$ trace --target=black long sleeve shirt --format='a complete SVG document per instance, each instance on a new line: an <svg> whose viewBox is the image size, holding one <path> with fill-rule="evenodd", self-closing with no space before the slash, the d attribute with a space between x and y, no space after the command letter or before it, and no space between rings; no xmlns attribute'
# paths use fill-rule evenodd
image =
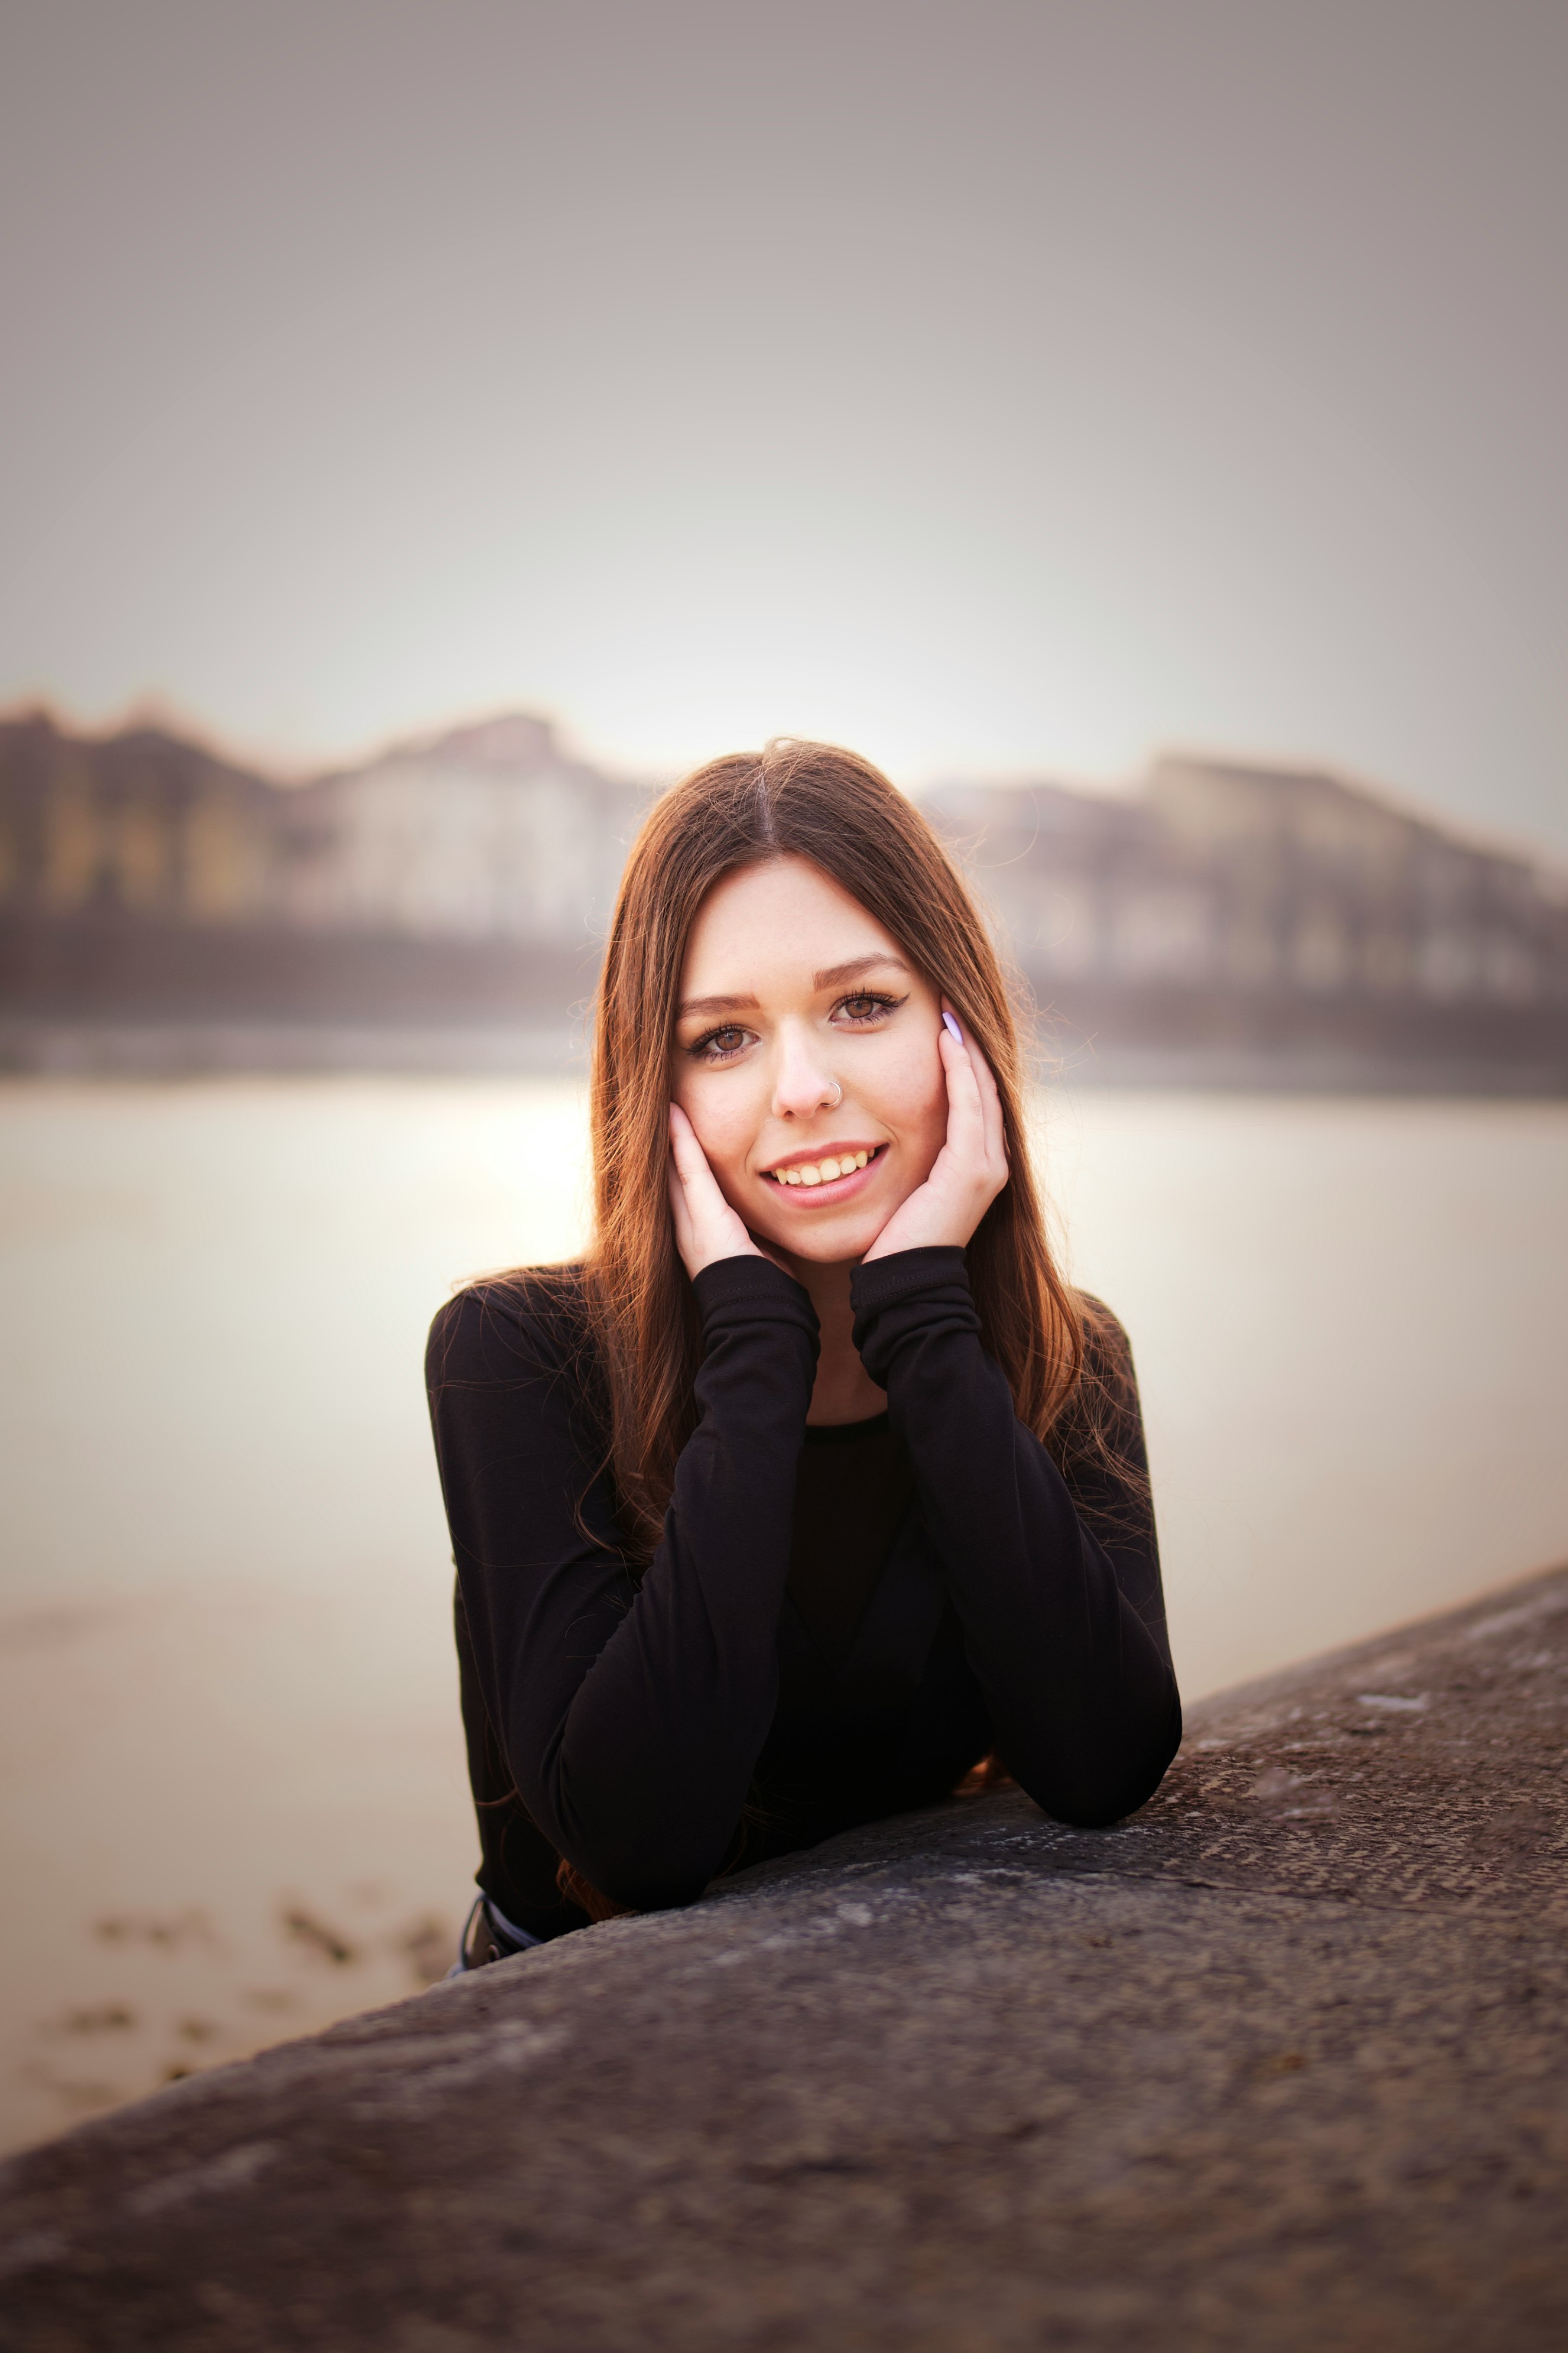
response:
<svg viewBox="0 0 1568 2353"><path fill-rule="evenodd" d="M463 1707L482 1851L479 1883L510 1921L544 1938L584 1922L554 1885L558 1854L620 1905L647 1909L691 1900L718 1872L943 1796L992 1749L1044 1810L1073 1822L1107 1823L1134 1810L1155 1789L1181 1738L1136 1395L1120 1327L1110 1326L1110 1449L1041 1443L1017 1421L1005 1376L983 1348L961 1249L923 1249L879 1260L854 1272L855 1340L888 1413L846 1430L806 1430L817 1347L816 1315L805 1291L765 1259L741 1256L710 1265L695 1281L703 1339L695 1430L682 1452L661 1540L639 1578L629 1567L606 1470L597 1369L571 1269L492 1282L459 1293L434 1320L426 1368L437 1450L455 1552Z"/></svg>

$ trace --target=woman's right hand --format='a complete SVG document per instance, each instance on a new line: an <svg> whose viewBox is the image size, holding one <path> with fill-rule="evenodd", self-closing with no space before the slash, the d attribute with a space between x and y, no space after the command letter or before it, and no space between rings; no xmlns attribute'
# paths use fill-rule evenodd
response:
<svg viewBox="0 0 1568 2353"><path fill-rule="evenodd" d="M695 1278L704 1268L719 1261L738 1256L763 1256L737 1212L725 1200L687 1114L674 1103L668 1111L671 1155L669 1191L677 1247L689 1276Z"/></svg>

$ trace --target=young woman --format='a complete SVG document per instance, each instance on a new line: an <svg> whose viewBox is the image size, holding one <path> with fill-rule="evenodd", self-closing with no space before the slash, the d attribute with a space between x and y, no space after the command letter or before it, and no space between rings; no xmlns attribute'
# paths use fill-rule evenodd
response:
<svg viewBox="0 0 1568 2353"><path fill-rule="evenodd" d="M1105 1310L1064 1287L1049 1254L1021 1122L1018 1044L995 955L958 874L922 818L873 767L841 750L795 742L712 763L658 802L630 854L607 946L596 1009L592 1105L596 1226L584 1262L476 1283L436 1316L426 1370L454 1555L462 1702L483 1858L461 1966L471 1967L616 1912L688 1904L719 1873L950 1794L978 1767L1008 1773L1048 1813L1074 1824L1110 1824L1152 1795L1181 1737L1136 1396L1124 1335Z"/></svg>

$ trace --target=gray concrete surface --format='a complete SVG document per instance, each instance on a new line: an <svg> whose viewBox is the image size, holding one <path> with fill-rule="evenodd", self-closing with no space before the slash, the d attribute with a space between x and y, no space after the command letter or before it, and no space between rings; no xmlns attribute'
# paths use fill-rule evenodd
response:
<svg viewBox="0 0 1568 2353"><path fill-rule="evenodd" d="M0 2172L0 2345L34 2353L379 2347L388 2353L480 2353L480 2348L899 2348L899 2353L1022 2353L1022 2348L1561 2348L1568 2345L1568 1569L1194 1709L1184 1753L1154 1803L1112 1832L1064 1831L1015 1793L950 1802L748 1875L685 1914L618 1921L157 2096L19 2158Z"/></svg>

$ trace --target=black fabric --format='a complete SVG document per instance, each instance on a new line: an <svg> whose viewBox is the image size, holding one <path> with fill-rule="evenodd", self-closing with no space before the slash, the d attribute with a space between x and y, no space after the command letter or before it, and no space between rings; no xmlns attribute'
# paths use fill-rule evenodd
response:
<svg viewBox="0 0 1568 2353"><path fill-rule="evenodd" d="M519 1927L547 1939L584 1923L554 1887L557 1852L617 1903L648 1909L691 1900L719 1870L816 1841L843 1827L935 1800L993 1746L1030 1797L1061 1820L1105 1824L1140 1806L1157 1786L1181 1737L1152 1515L1145 1495L1066 1428L1049 1453L1016 1419L1005 1375L984 1351L961 1250L920 1250L874 1262L853 1275L857 1345L889 1403L886 1417L833 1432L805 1429L816 1355L816 1316L805 1291L765 1260L737 1257L706 1269L694 1286L704 1336L695 1431L682 1452L662 1539L639 1580L628 1566L605 1462L601 1389L572 1269L479 1284L436 1316L426 1370L458 1575L457 1624L465 1725L481 1841L480 1885ZM1111 1451L1142 1472L1142 1436L1124 1340L1109 1318L1096 1372L1121 1397Z"/></svg>
<svg viewBox="0 0 1568 2353"><path fill-rule="evenodd" d="M807 1427L797 1472L786 1591L807 1631L829 1665L840 1669L847 1659L895 1537L914 1497L913 1475L885 1412L870 1420L834 1427Z"/></svg>

